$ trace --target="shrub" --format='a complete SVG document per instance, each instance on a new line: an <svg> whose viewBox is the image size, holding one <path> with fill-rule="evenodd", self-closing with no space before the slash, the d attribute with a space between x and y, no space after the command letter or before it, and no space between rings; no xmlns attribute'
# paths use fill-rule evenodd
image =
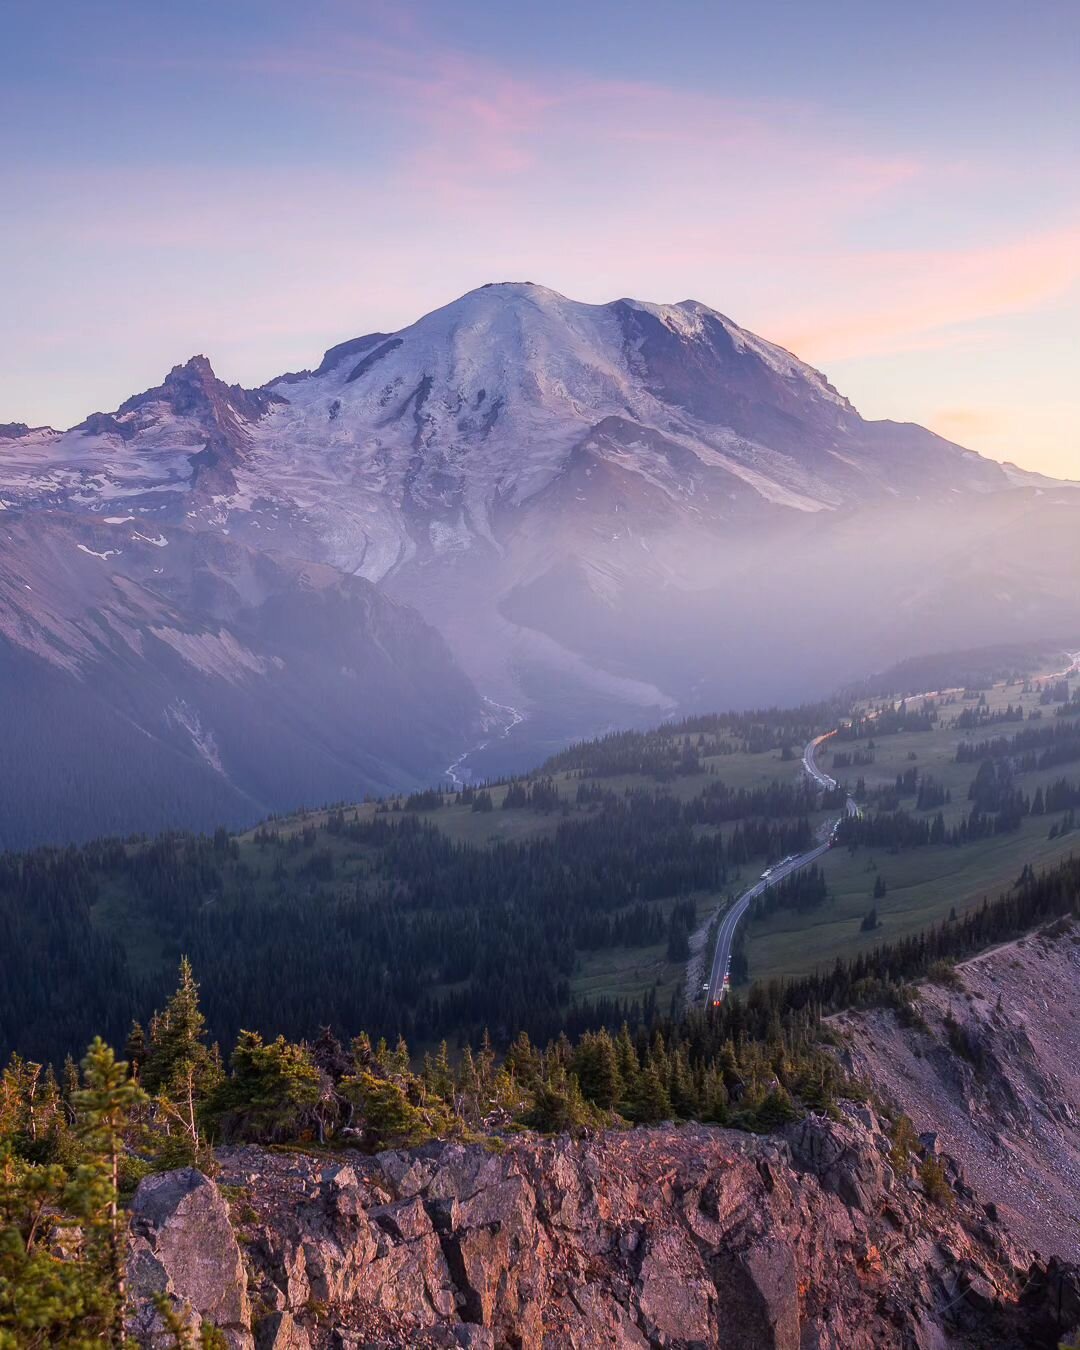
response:
<svg viewBox="0 0 1080 1350"><path fill-rule="evenodd" d="M933 1203L943 1208L950 1208L954 1201L954 1196L945 1174L944 1168L940 1160L932 1156L925 1159L920 1168L920 1180L927 1198Z"/></svg>

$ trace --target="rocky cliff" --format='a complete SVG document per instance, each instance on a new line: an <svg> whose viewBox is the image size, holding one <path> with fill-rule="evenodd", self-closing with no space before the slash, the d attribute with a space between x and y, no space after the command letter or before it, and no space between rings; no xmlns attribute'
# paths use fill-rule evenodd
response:
<svg viewBox="0 0 1080 1350"><path fill-rule="evenodd" d="M1080 1284L1075 1267L1037 1264L978 1200L950 1159L943 1160L944 1193L931 1200L918 1177L917 1158L894 1172L890 1141L870 1107L851 1105L840 1122L813 1117L767 1139L701 1126L613 1132L582 1142L521 1136L500 1150L448 1142L370 1157L224 1148L215 1181L190 1168L144 1179L133 1202L129 1275L140 1313L133 1330L144 1347L171 1344L152 1298L162 1293L194 1329L205 1319L221 1328L232 1350L323 1350L330 1347L470 1347L474 1350L615 1350L861 1350L1052 1346L1080 1317Z"/></svg>

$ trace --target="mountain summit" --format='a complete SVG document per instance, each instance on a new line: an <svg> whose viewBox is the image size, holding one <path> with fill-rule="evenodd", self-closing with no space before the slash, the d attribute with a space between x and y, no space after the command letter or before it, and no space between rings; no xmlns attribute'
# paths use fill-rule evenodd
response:
<svg viewBox="0 0 1080 1350"><path fill-rule="evenodd" d="M662 505L692 501L695 514L726 523L763 503L804 511L841 508L890 497L914 498L954 491L993 491L1011 486L1001 467L914 426L866 422L821 373L695 300L663 306L624 298L604 305L581 304L531 282L482 286L397 333L355 340L329 352L316 372L269 385L286 402L259 429L261 481L272 481L284 462L294 474L313 450L328 452L347 474L350 496L391 497L408 516L408 529L365 539L364 574L374 578L414 553L498 536L497 516L531 501L589 456L605 468L638 477L640 491Z"/></svg>

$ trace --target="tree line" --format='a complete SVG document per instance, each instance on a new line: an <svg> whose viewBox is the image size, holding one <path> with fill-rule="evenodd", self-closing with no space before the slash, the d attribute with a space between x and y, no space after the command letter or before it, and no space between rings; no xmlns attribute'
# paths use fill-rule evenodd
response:
<svg viewBox="0 0 1080 1350"><path fill-rule="evenodd" d="M1046 726L1028 726L1009 737L1001 736L977 742L963 741L957 746L956 763L971 763L989 759L1012 758L1016 771L1025 772L1049 768L1080 759L1080 727L1070 722L1056 722Z"/></svg>
<svg viewBox="0 0 1080 1350"><path fill-rule="evenodd" d="M242 846L222 829L210 837L181 834L0 856L0 941L21 959L0 964L0 1055L14 1049L53 1060L79 1044L88 1014L113 1044L130 1018L161 994L168 963L186 951L199 966L208 1010L221 1035L230 1037L245 1024L296 1037L308 1034L319 1019L364 1025L413 1040L468 1039L487 1026L501 1044L521 1028L540 1038L614 1018L634 1024L652 1015L643 1000L586 1003L572 996L571 982L582 954L600 947L683 947L682 935L671 930L671 908L698 892L720 893L739 867L803 850L813 838L808 818L740 819L724 832L697 819L744 808L739 794L713 794L702 809L649 789L635 789L560 818L553 834L481 847L457 843L437 827L437 815L416 808L361 819L342 808L292 831L270 821ZM802 798L764 789L751 799L763 810L797 805Z"/></svg>

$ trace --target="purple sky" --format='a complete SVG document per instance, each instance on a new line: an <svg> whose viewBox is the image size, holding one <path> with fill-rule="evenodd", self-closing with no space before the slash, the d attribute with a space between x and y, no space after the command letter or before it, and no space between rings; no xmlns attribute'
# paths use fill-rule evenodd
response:
<svg viewBox="0 0 1080 1350"><path fill-rule="evenodd" d="M224 378L250 384L317 362L323 347L365 331L397 328L485 280L532 279L580 299L702 300L820 366L867 416L917 420L978 450L1048 472L1080 478L1080 6L1072 0L958 0L890 6L852 0L673 3L603 0L524 7L482 0L445 4L191 0L179 7L134 0L7 0L0 21L5 70L0 92L4 209L0 217L0 418L66 425L156 382L173 363L204 350Z"/></svg>

